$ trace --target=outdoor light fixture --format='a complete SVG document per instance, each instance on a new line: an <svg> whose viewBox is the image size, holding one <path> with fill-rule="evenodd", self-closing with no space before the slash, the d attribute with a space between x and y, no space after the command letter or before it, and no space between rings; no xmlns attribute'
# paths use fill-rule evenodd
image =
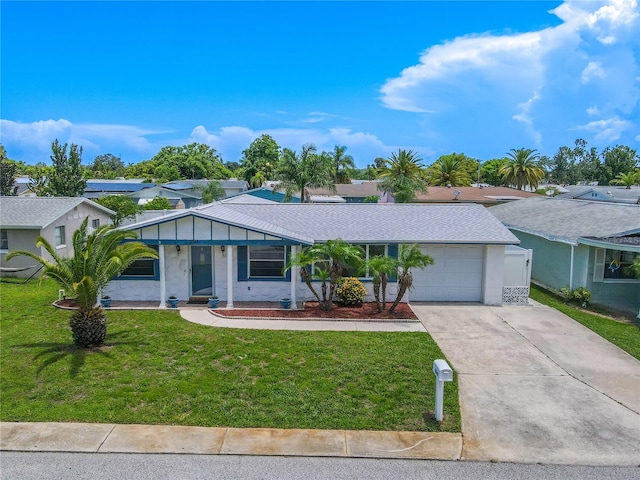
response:
<svg viewBox="0 0 640 480"><path fill-rule="evenodd" d="M180 253L181 249L180 245L176 245L176 250L178 254Z"/></svg>
<svg viewBox="0 0 640 480"><path fill-rule="evenodd" d="M225 249L225 245L221 245L221 251L224 255Z"/></svg>

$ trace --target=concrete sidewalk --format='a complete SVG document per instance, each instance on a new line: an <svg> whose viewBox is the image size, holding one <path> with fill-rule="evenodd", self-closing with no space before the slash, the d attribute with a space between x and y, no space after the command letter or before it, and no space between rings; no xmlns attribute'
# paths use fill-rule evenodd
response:
<svg viewBox="0 0 640 480"><path fill-rule="evenodd" d="M331 320L291 319L268 319L229 317L223 317L212 314L207 309L181 309L180 313L182 317L191 322L209 326L235 328L281 330L335 331L371 331L394 332L427 332L421 321L380 321L376 320L366 321Z"/></svg>
<svg viewBox="0 0 640 480"><path fill-rule="evenodd" d="M132 453L164 453L305 456L358 457L412 459L459 460L462 452L462 435L458 433L430 432L402 432L250 428L246 429L233 428L131 425L64 423L22 423L0 422L0 450L13 451Z"/></svg>

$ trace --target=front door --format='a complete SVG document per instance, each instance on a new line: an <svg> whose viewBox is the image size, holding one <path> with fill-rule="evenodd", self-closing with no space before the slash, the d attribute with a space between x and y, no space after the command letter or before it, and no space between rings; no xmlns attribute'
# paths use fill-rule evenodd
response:
<svg viewBox="0 0 640 480"><path fill-rule="evenodd" d="M192 296L210 296L213 294L212 283L212 250L211 246L191 246Z"/></svg>

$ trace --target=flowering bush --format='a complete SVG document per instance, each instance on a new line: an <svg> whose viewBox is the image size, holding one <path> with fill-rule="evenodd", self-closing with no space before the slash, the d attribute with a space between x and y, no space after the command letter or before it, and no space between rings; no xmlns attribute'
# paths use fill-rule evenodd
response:
<svg viewBox="0 0 640 480"><path fill-rule="evenodd" d="M339 302L344 305L361 305L367 295L367 291L361 281L354 277L346 277L341 280L337 288L336 292Z"/></svg>
<svg viewBox="0 0 640 480"><path fill-rule="evenodd" d="M591 298L591 294L588 290L583 287L578 288L573 290L569 290L568 288L562 288L561 291L566 297L568 302L577 304L586 307Z"/></svg>

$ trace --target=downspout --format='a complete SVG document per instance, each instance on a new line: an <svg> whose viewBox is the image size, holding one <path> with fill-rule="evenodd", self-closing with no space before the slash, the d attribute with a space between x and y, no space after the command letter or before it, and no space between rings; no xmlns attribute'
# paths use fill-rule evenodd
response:
<svg viewBox="0 0 640 480"><path fill-rule="evenodd" d="M573 280L574 260L574 251L575 245L571 243L570 267L569 288L570 291L574 290L573 289Z"/></svg>

